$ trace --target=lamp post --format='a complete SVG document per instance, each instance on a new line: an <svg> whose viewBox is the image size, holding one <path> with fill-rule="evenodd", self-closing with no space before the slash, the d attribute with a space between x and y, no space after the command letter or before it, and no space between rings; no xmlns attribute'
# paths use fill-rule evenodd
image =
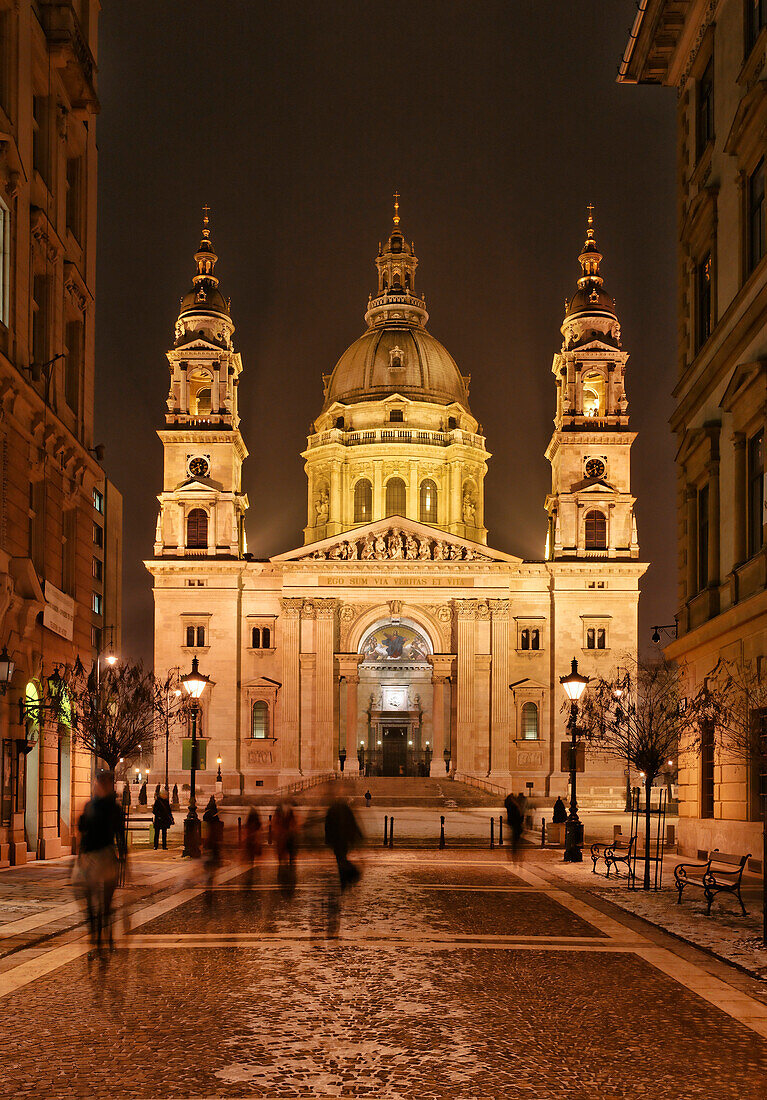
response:
<svg viewBox="0 0 767 1100"><path fill-rule="evenodd" d="M570 781L571 791L569 815L565 827L565 841L564 862L582 862L582 853L581 849L583 829L577 814L576 784L577 723L578 702L590 679L579 674L577 660L573 658L571 672L566 676L560 677L560 681L570 702L569 730L571 735L570 756Z"/></svg>
<svg viewBox="0 0 767 1100"><path fill-rule="evenodd" d="M177 667L170 670L166 679L165 687L166 703L164 712L165 758L165 791L169 794L169 737L171 693L177 701L183 693L179 687L172 688L174 677L178 676L181 668Z"/></svg>
<svg viewBox="0 0 767 1100"><path fill-rule="evenodd" d="M199 710L199 701L209 681L209 677L199 673L197 656L192 658L192 670L180 679L191 700L191 712L192 736L190 770L190 796L187 816L184 822L184 847L182 855L198 859L201 853L200 838L201 829L196 810L195 783L197 764L197 721Z"/></svg>

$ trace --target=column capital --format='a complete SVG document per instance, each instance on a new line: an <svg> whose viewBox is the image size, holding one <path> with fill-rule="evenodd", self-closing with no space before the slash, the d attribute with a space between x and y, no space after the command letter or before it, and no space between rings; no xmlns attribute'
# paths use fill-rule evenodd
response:
<svg viewBox="0 0 767 1100"><path fill-rule="evenodd" d="M510 611L510 600L506 599L494 599L492 598L487 600L493 620L503 620L508 619Z"/></svg>
<svg viewBox="0 0 767 1100"><path fill-rule="evenodd" d="M432 683L443 682L452 675L455 659L455 654L433 654L428 657L428 661L432 668Z"/></svg>
<svg viewBox="0 0 767 1100"><path fill-rule="evenodd" d="M335 598L322 598L307 602L313 604L315 617L319 619L333 619L339 601Z"/></svg>
<svg viewBox="0 0 767 1100"><path fill-rule="evenodd" d="M455 599L454 604L458 618L466 620L476 619L478 611L478 601L475 599Z"/></svg>
<svg viewBox="0 0 767 1100"><path fill-rule="evenodd" d="M300 617L304 602L303 598L280 598L280 604L282 611L286 618L298 619Z"/></svg>
<svg viewBox="0 0 767 1100"><path fill-rule="evenodd" d="M358 669L364 658L364 654L335 653L335 658L338 664L339 673L339 677L343 677L348 682L359 682Z"/></svg>

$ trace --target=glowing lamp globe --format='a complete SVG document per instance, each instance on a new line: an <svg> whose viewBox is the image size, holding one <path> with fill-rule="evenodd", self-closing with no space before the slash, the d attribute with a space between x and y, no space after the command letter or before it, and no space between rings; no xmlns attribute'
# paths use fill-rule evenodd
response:
<svg viewBox="0 0 767 1100"><path fill-rule="evenodd" d="M199 700L209 682L209 677L199 673L197 657L193 657L192 664L192 669L190 673L181 677L181 681L188 694L195 700Z"/></svg>
<svg viewBox="0 0 767 1100"><path fill-rule="evenodd" d="M590 681L590 677L584 677L578 673L578 668L577 659L573 659L571 672L567 675L559 678L561 683L569 700L574 703L578 702L584 690Z"/></svg>

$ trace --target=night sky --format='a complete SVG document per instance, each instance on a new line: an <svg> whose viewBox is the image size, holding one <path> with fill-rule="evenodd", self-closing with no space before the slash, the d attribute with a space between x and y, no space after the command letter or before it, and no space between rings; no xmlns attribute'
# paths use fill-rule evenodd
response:
<svg viewBox="0 0 767 1100"><path fill-rule="evenodd" d="M621 86L614 81L636 9L635 0L437 0L381 3L236 0L106 0L99 24L99 263L97 277L97 439L106 443L106 471L124 495L124 654L152 659L152 596L142 559L151 557L162 472L160 440L169 377L165 352L171 346L179 296L189 287L204 201L209 203L222 292L230 297L244 369L240 387L241 428L251 456L244 465L248 548L261 558L301 545L306 514L306 483L300 451L322 403L322 377L361 333L377 247L391 226L391 192L401 191L402 227L419 256L418 287L427 294L431 330L472 378L470 400L492 453L486 485L485 519L491 546L531 559L543 558L550 468L544 457L556 404L551 359L559 347L564 298L574 290L587 203L593 200L606 289L616 297L628 361L627 386L634 431L633 472L642 559L654 562L644 580L640 616L643 645L654 623L673 622L676 600L673 441L667 425L675 376L674 92Z"/></svg>

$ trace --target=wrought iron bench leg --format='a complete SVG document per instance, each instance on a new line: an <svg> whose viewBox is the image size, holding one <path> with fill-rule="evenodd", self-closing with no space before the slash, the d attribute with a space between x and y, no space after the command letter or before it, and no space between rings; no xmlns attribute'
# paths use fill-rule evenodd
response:
<svg viewBox="0 0 767 1100"><path fill-rule="evenodd" d="M746 910L743 902L740 890L740 883L738 883L737 890L737 896L744 916L748 914Z"/></svg>
<svg viewBox="0 0 767 1100"><path fill-rule="evenodd" d="M707 886L704 890L704 893L707 900L707 911L706 915L710 917L712 903L714 899L714 893Z"/></svg>

